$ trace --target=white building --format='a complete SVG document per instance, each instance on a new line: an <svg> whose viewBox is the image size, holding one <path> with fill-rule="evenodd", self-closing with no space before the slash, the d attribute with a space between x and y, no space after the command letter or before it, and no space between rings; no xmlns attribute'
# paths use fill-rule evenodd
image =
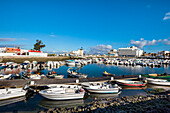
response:
<svg viewBox="0 0 170 113"><path fill-rule="evenodd" d="M139 57L143 54L143 50L140 49L134 46L130 47L124 48L119 48L118 55L122 57Z"/></svg>
<svg viewBox="0 0 170 113"><path fill-rule="evenodd" d="M6 49L5 47L1 48L0 49L0 53L5 53Z"/></svg>
<svg viewBox="0 0 170 113"><path fill-rule="evenodd" d="M170 58L170 51L162 51L158 52L157 56L163 58Z"/></svg>
<svg viewBox="0 0 170 113"><path fill-rule="evenodd" d="M117 57L118 55L118 51L115 49L113 49L109 51L108 54L108 55Z"/></svg>
<svg viewBox="0 0 170 113"><path fill-rule="evenodd" d="M83 49L77 49L79 50L70 52L71 55L75 56L79 56L83 57Z"/></svg>
<svg viewBox="0 0 170 113"><path fill-rule="evenodd" d="M0 56L19 56L15 53L0 53Z"/></svg>
<svg viewBox="0 0 170 113"><path fill-rule="evenodd" d="M0 48L0 56L21 56L25 57L23 56L37 57L47 57L48 54L46 53L41 52L43 51L32 50L28 50L17 48L13 48L3 47L5 48Z"/></svg>

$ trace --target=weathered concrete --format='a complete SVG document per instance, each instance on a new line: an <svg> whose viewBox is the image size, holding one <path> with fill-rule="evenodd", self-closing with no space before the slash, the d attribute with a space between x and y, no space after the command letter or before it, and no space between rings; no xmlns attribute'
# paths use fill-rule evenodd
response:
<svg viewBox="0 0 170 113"><path fill-rule="evenodd" d="M32 80L34 79L30 80L32 79L20 80L0 80L0 87L22 87L27 83L31 81L34 81L36 84L38 86L50 84L69 84L73 83L75 84L77 79L79 78L67 78L65 79L48 79ZM88 78L83 78L79 79L79 83L86 82L104 81L111 80L111 77L92 77ZM136 78L139 76L137 75L123 75L119 76L115 76L114 79L121 79L132 78Z"/></svg>

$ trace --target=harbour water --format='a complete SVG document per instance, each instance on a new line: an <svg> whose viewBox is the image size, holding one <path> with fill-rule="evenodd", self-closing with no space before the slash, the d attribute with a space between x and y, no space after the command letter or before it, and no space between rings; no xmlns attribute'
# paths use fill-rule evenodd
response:
<svg viewBox="0 0 170 113"><path fill-rule="evenodd" d="M115 98L124 96L143 95L147 95L147 93L142 89L146 89L144 88L137 88L123 87L122 91L118 94L109 94L105 95L99 94L89 94L91 95L86 94L86 96L81 100L58 101L54 101L46 99L45 99L41 96L39 94L35 94L31 96L21 97L19 98L2 101L0 101L0 112L22 112L20 113L27 112L37 112L46 109L57 107L72 107L86 104L92 101L96 98ZM91 77L104 76L101 74L105 71L115 74L116 76L123 75L145 74L154 73L159 73L157 74L164 73L170 73L170 67L168 66L164 66L157 68L153 68L138 66L133 66L115 65L95 64L88 64L90 65L86 65L83 67L75 68L78 72L83 73L88 75L88 77ZM42 71L42 72L47 73L50 71L54 71L58 74L63 74L65 79L66 77L67 79L67 69L70 68L64 65L65 66L62 66L57 69L47 69ZM7 69L5 70L1 70L1 73L11 73L15 74L25 70L15 69ZM154 88L155 86L150 85L150 86L145 87L147 88L148 87L150 89ZM170 87L162 87L165 88L165 89ZM157 88L159 88L159 86L155 87ZM33 71L36 72L36 70Z"/></svg>

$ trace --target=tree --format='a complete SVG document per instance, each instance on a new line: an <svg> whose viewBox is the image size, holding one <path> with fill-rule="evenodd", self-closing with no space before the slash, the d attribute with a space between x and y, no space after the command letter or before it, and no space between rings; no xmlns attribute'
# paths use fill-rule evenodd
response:
<svg viewBox="0 0 170 113"><path fill-rule="evenodd" d="M34 45L34 49L40 51L41 48L45 47L45 43L44 45L41 40L36 40L36 43Z"/></svg>

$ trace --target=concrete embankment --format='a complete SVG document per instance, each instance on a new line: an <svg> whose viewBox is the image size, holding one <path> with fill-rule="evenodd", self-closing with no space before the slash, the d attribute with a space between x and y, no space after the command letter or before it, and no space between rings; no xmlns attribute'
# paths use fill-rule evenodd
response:
<svg viewBox="0 0 170 113"><path fill-rule="evenodd" d="M111 77L91 77L89 78L82 78L78 79L78 78L74 78L58 79L46 79L34 80L28 79L24 80L20 79L22 80L1 80L0 83L0 87L22 87L27 83L31 81L34 81L38 87L39 86L50 84L73 84L73 83L75 84L77 79L79 80L79 83L84 82L91 82L100 81L104 81L111 80ZM137 75L122 75L118 76L115 76L114 79L119 79L132 78L136 78L139 76Z"/></svg>
<svg viewBox="0 0 170 113"><path fill-rule="evenodd" d="M48 57L24 57L18 56L20 57L10 56L12 57L8 56L9 57L5 56L7 57L2 57L1 56L0 61L6 63L4 62L9 62L22 63L27 60L31 62L34 61L38 61L36 62L43 61L43 62L50 61L61 61L70 59L71 58L66 56L62 56Z"/></svg>
<svg viewBox="0 0 170 113"><path fill-rule="evenodd" d="M55 108L47 109L43 111L38 112L41 113L48 113L52 112L59 113L70 113L74 112L75 113L79 112L88 113L126 113L137 113L135 112L142 113L146 113L144 112L151 113L169 113L170 109L170 96L168 95L148 95L146 96L135 96L127 97L129 96L118 98L113 98L97 99L92 102L88 104L76 107L69 108L65 107L59 108Z"/></svg>

